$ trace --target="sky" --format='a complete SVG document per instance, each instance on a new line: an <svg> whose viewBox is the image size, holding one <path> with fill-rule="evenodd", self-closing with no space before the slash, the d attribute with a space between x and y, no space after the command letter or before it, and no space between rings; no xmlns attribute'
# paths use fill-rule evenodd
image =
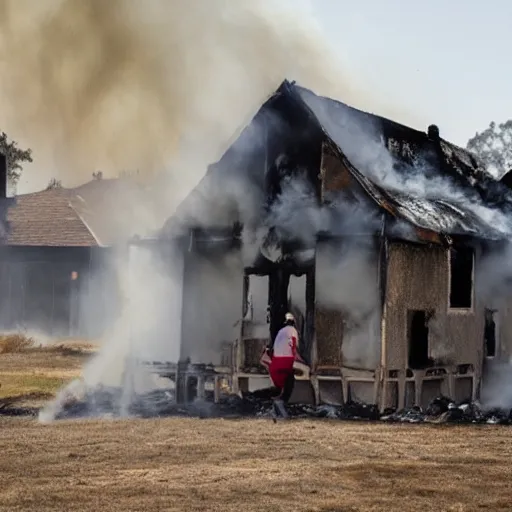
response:
<svg viewBox="0 0 512 512"><path fill-rule="evenodd" d="M378 99L377 104L391 106L388 112L373 112L385 115L389 112L407 112L404 119L394 117L395 120L424 131L430 123L438 125L442 137L464 147L470 138L487 127L491 121L502 122L512 117L512 96L509 85L512 81L512 69L508 63L508 53L512 45L512 31L508 28L512 15L512 1L503 0L432 0L422 2L415 0L290 0L289 3L306 7L310 15L321 28L348 78L347 83L356 82ZM18 193L29 192L44 186L50 176L64 177L39 158L31 165L27 165L18 187ZM22 145L35 148L33 140L21 140ZM38 0L27 0L35 5ZM277 4L286 0L274 0ZM35 149L34 159L39 155ZM344 101L343 95L336 98Z"/></svg>
<svg viewBox="0 0 512 512"><path fill-rule="evenodd" d="M312 0L310 8L347 67L364 83L385 97L439 126L442 137L462 146L478 131L485 129L491 121L502 122L512 117L512 69L509 64L512 35L510 24L512 17L512 2L505 0L431 0L421 2L417 0Z"/></svg>

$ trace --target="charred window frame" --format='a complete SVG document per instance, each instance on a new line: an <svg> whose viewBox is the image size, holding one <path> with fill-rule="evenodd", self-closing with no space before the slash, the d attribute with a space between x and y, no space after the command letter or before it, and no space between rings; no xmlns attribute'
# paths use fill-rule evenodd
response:
<svg viewBox="0 0 512 512"><path fill-rule="evenodd" d="M244 321L256 322L258 320L262 320L262 314L264 309L264 319L266 323L269 323L268 319L269 285L270 280L268 275L262 275L255 273L246 271L244 272L243 283L243 292L242 313L242 317ZM260 280L264 287L260 286L255 286L256 280ZM261 302L264 298L266 304L264 308ZM266 290L265 294L259 293L263 291L264 288Z"/></svg>
<svg viewBox="0 0 512 512"><path fill-rule="evenodd" d="M433 311L417 310L407 310L408 339L408 367L415 370L425 369L432 366L433 362L430 356L430 348L429 321L433 314Z"/></svg>
<svg viewBox="0 0 512 512"><path fill-rule="evenodd" d="M497 310L490 309L486 308L485 311L484 343L484 349L485 357L491 359L495 358L498 354L498 343L499 335L498 337L497 318Z"/></svg>
<svg viewBox="0 0 512 512"><path fill-rule="evenodd" d="M469 312L473 310L474 302L474 276L475 252L472 247L458 247L448 249L448 272L449 276L448 289L448 307L451 312Z"/></svg>

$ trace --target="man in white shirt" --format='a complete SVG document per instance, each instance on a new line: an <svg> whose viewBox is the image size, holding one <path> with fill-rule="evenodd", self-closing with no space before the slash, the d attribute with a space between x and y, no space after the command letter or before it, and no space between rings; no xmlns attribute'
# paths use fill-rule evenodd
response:
<svg viewBox="0 0 512 512"><path fill-rule="evenodd" d="M274 421L278 415L284 419L288 418L286 407L294 388L295 379L293 365L296 360L303 362L298 352L298 344L299 338L295 323L295 317L290 313L285 314L285 324L279 331L275 339L271 353L267 350L262 357L262 362L269 370L270 376L275 388L274 395Z"/></svg>

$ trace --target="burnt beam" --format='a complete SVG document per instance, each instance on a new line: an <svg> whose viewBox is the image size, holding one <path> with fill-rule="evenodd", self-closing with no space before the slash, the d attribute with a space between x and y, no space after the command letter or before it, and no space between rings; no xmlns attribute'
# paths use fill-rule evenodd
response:
<svg viewBox="0 0 512 512"><path fill-rule="evenodd" d="M278 268L269 275L269 297L270 319L270 332L272 345L278 332L284 324L285 317L288 307L288 290L290 278L290 274L281 268Z"/></svg>

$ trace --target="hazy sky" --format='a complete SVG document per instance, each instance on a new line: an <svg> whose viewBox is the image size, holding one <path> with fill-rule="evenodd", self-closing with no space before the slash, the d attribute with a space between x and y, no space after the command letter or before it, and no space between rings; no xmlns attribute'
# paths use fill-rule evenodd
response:
<svg viewBox="0 0 512 512"><path fill-rule="evenodd" d="M431 0L422 2L415 0L312 0L313 11L334 44L357 75L384 96L440 126L441 136L463 146L475 132L486 128L491 120L501 122L512 117L512 74L509 55L512 48L512 2L507 0Z"/></svg>
<svg viewBox="0 0 512 512"><path fill-rule="evenodd" d="M347 72L348 84L353 85L353 79L365 89L364 98L369 90L375 96L377 104L389 106L386 112L374 112L392 116L389 112L405 111L407 116L394 118L424 131L430 123L440 126L441 136L462 146L478 131L485 129L491 121L502 122L512 117L512 69L509 63L509 52L512 48L512 31L509 27L512 17L512 0L506 0L354 0L289 0L293 7L304 5L320 25ZM73 165L59 167L50 158L60 150L52 147L47 160L42 156L40 140L17 134L17 138L23 146L34 148L35 163L31 166L27 165L18 189L22 192L45 186L50 177L56 176L69 186L63 170L74 169ZM44 133L48 128L48 117L44 117ZM53 123L49 123L53 132L58 133ZM274 0L277 4L286 0ZM33 0L34 6L40 2Z"/></svg>

